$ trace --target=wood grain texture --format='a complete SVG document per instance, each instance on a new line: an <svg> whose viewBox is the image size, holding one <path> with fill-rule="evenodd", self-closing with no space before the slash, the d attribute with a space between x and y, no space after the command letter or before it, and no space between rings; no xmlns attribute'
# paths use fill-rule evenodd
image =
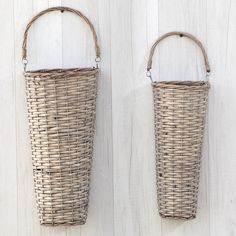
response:
<svg viewBox="0 0 236 236"><path fill-rule="evenodd" d="M148 45L146 32L147 18L147 11L146 0L129 2L123 1L113 1L112 8L112 66L112 92L113 104L112 108L113 120L113 143L114 183L114 191L115 235L160 235L161 230L160 225L160 219L157 212L155 178L155 166L153 133L152 110L152 95L150 83L145 76L146 60L146 56Z"/></svg>
<svg viewBox="0 0 236 236"><path fill-rule="evenodd" d="M236 34L235 12L236 8L235 1L208 1L208 9L212 9L208 15L208 34L209 54L210 52L213 67L212 84L212 90L209 107L209 137L210 179L210 233L217 236L222 235L236 235L235 212L236 206L235 189L236 177L235 173L236 163L234 158L236 154L235 141L235 133L236 129L235 116L235 107L234 102L236 98L235 90L236 64L235 58L236 54L236 48L235 44Z"/></svg>
<svg viewBox="0 0 236 236"><path fill-rule="evenodd" d="M0 38L0 158L1 162L0 169L0 236L144 236L225 236L236 236L236 163L235 159L236 153L234 142L236 138L236 95L235 91L236 83L236 3L232 0L174 0L170 1L160 0L93 0L83 1L61 0L16 0L8 1L0 0L0 26L3 33ZM37 218L34 194L25 95L25 87L21 61L21 45L24 28L32 16L45 8L58 5L64 5L81 10L93 23L98 34L102 52L101 73L99 84L95 143L88 220L85 226L52 228L40 226ZM150 82L145 76L145 72L149 49L156 38L162 34L174 30L188 31L198 37L206 47L209 57L212 73L210 78L211 86L203 153L197 219L189 221L180 221L162 220L157 212L152 95ZM71 14L53 13L39 20L31 30L29 37L29 68L80 67L94 65L95 54L90 32L82 22ZM153 76L155 80L199 80L204 78L204 65L199 49L186 39L172 37L162 43L155 54L153 64Z"/></svg>
<svg viewBox="0 0 236 236"><path fill-rule="evenodd" d="M0 217L1 221L0 225L1 231L0 235L16 235L18 230L17 219L17 168L16 161L17 157L16 142L16 128L15 97L16 95L14 69L14 53L15 53L13 45L14 45L14 6L12 2L0 1L0 8L5 10L5 14L9 17L6 22L4 15L0 14L0 26L4 33L1 37L0 60L2 62L0 68L0 107L1 111L0 120L0 160L2 164L0 166L0 185L1 189L0 194Z"/></svg>

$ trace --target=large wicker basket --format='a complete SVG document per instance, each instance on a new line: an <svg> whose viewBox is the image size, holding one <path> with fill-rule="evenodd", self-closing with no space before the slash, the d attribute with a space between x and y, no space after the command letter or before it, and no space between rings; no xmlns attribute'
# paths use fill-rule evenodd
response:
<svg viewBox="0 0 236 236"><path fill-rule="evenodd" d="M204 123L207 104L209 85L209 81L178 81L166 82L168 81L156 82L152 82L154 100L154 119L155 129L156 151L157 184L158 196L158 204L160 216L164 218L191 219L196 217L198 190L202 142L204 131ZM199 46L202 52L204 57L207 74L211 73L207 56L203 46L200 41L190 34L182 32L171 32L162 36L156 41L151 49L147 70L148 70L148 76L151 77L152 58L156 47L162 40L170 36L175 35L189 38Z"/></svg>
<svg viewBox="0 0 236 236"><path fill-rule="evenodd" d="M34 184L39 218L42 225L70 225L85 224L87 215L90 175L93 147L93 143L97 86L97 77L99 72L99 68L74 68L72 69L44 69L33 71L27 71L25 68L25 74L28 113L32 153ZM77 15L88 25L92 32L97 56L96 61L100 58L100 50L97 41L97 36L93 26L87 18L80 11L65 7L53 7L41 12L32 19L27 26L25 31L23 45L23 62L26 68L27 60L26 61L27 52L27 40L28 32L32 24L40 17L48 12L57 11L65 11L73 13Z"/></svg>

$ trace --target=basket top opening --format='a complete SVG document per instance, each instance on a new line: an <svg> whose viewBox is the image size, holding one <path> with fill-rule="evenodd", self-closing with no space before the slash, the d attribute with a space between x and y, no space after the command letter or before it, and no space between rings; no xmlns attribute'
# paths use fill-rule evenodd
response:
<svg viewBox="0 0 236 236"><path fill-rule="evenodd" d="M210 83L207 81L157 81L153 82L154 87L155 86L162 85L168 85L183 86L200 86L207 85Z"/></svg>
<svg viewBox="0 0 236 236"><path fill-rule="evenodd" d="M100 68L92 67L88 67L86 68L63 68L47 69L30 70L28 70L24 73L31 73L29 74L36 73L36 74L39 73L41 74L42 73L48 74L49 73L58 73L75 72L87 72L98 71L99 69Z"/></svg>

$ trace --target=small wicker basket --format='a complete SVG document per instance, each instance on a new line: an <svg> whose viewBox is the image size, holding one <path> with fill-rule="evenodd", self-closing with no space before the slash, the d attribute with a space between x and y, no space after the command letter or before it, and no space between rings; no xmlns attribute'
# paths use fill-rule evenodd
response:
<svg viewBox="0 0 236 236"><path fill-rule="evenodd" d="M34 184L39 218L42 225L74 225L86 223L89 192L90 173L93 149L93 141L95 125L95 115L97 88L97 77L99 73L99 68L48 69L32 71L26 71L27 58L27 38L29 29L36 20L47 13L54 11L64 11L73 13L77 15L88 25L92 32L95 44L96 56L96 61L100 60L100 50L97 41L97 36L93 26L87 18L80 11L65 7L54 7L43 11L33 17L27 26L24 35L22 50L23 54L22 57L25 68L25 75L27 98L27 103L31 143L33 167Z"/></svg>
<svg viewBox="0 0 236 236"><path fill-rule="evenodd" d="M178 81L166 82L168 81L156 82L152 81L152 85L154 100L154 118L155 130L156 152L157 187L158 193L158 205L160 216L164 218L187 219L191 219L196 217L200 166L202 142L204 131L205 116L208 96L208 91L210 86L208 81ZM176 35L189 38L199 46L202 52L204 57L207 75L210 73L210 69L207 55L201 42L192 35L184 32L170 32L159 38L154 44L151 49L147 70L147 76L151 78L152 57L157 46L162 40L170 36Z"/></svg>

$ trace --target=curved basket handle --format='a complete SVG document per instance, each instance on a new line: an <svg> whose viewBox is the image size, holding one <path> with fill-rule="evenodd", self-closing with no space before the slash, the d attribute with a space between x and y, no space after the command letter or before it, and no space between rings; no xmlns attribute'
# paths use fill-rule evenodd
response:
<svg viewBox="0 0 236 236"><path fill-rule="evenodd" d="M32 18L28 24L27 25L24 34L22 48L22 61L25 66L26 66L27 62L27 42L28 32L32 25L37 19L46 14L50 12L57 11L61 11L62 13L65 11L73 13L79 16L89 27L92 33L95 46L96 56L96 57L95 61L98 62L100 61L100 48L98 44L98 38L93 25L88 18L79 11L72 8L59 6L57 7L52 7L42 11Z"/></svg>
<svg viewBox="0 0 236 236"><path fill-rule="evenodd" d="M200 41L194 36L188 33L179 31L174 31L165 34L157 39L153 45L150 51L149 60L148 58L147 72L147 76L150 77L151 77L151 73L150 71L152 67L152 59L156 48L159 43L166 38L170 37L171 36L176 35L182 37L184 37L183 36L188 38L197 44L201 50L202 54L203 54L206 70L206 74L209 75L210 71L211 71L207 54L205 50L205 49Z"/></svg>

